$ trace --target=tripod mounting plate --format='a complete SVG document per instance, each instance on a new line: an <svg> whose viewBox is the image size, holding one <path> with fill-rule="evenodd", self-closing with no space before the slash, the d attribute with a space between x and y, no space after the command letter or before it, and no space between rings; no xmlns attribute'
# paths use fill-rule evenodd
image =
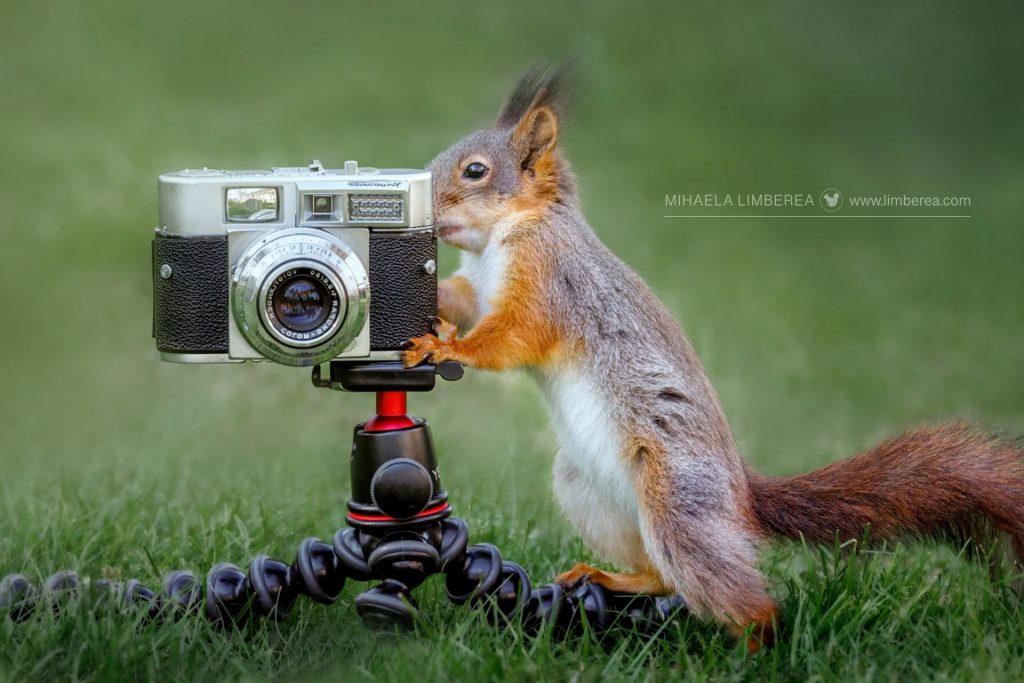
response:
<svg viewBox="0 0 1024 683"><path fill-rule="evenodd" d="M404 367L402 363L397 361L356 362L345 361L333 361L314 367L312 371L313 387L357 392L404 391L429 391L434 388L437 375L448 381L455 381L463 377L464 371L462 364L456 361L446 361L436 364L423 364L410 368Z"/></svg>

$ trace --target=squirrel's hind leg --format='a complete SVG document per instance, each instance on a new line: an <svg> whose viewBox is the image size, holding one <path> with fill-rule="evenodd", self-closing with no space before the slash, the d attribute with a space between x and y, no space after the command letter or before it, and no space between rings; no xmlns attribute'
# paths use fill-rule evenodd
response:
<svg viewBox="0 0 1024 683"><path fill-rule="evenodd" d="M646 448L638 456L639 476L638 489L648 493L641 500L641 534L649 561L667 589L682 596L695 614L722 624L739 638L751 631L748 646L751 652L772 644L779 613L777 603L766 591L764 578L756 566L757 556L754 537L735 516L735 504L731 501L727 475L705 460L667 462Z"/></svg>

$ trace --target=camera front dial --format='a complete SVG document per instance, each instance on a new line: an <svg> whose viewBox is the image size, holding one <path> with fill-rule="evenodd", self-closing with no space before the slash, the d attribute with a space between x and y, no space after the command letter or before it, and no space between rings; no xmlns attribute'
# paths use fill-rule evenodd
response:
<svg viewBox="0 0 1024 683"><path fill-rule="evenodd" d="M368 276L360 260L343 240L322 230L307 228L293 228L273 232L249 246L240 258L232 276L232 306L237 326L248 342L265 357L283 364L305 366L321 363L337 356L348 348L358 335L366 319L368 304Z"/></svg>

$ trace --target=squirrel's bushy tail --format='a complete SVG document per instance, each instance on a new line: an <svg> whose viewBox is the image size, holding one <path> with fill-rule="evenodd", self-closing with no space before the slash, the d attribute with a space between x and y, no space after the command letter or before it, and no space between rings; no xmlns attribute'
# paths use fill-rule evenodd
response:
<svg viewBox="0 0 1024 683"><path fill-rule="evenodd" d="M914 430L884 442L859 455L807 474L783 479L750 474L754 513L766 535L806 539L822 543L861 538L887 539L911 536L946 538L972 551L986 550L995 533L1003 532L1010 537L1018 569L1024 556L1024 450L1021 446L980 432L961 422Z"/></svg>

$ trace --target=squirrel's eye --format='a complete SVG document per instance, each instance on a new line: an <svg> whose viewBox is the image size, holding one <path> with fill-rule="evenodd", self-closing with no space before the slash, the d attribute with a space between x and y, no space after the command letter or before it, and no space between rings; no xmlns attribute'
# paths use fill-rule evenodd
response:
<svg viewBox="0 0 1024 683"><path fill-rule="evenodd" d="M463 173L464 177L475 180L483 178L489 169L483 164L478 162L473 162L466 166Z"/></svg>

